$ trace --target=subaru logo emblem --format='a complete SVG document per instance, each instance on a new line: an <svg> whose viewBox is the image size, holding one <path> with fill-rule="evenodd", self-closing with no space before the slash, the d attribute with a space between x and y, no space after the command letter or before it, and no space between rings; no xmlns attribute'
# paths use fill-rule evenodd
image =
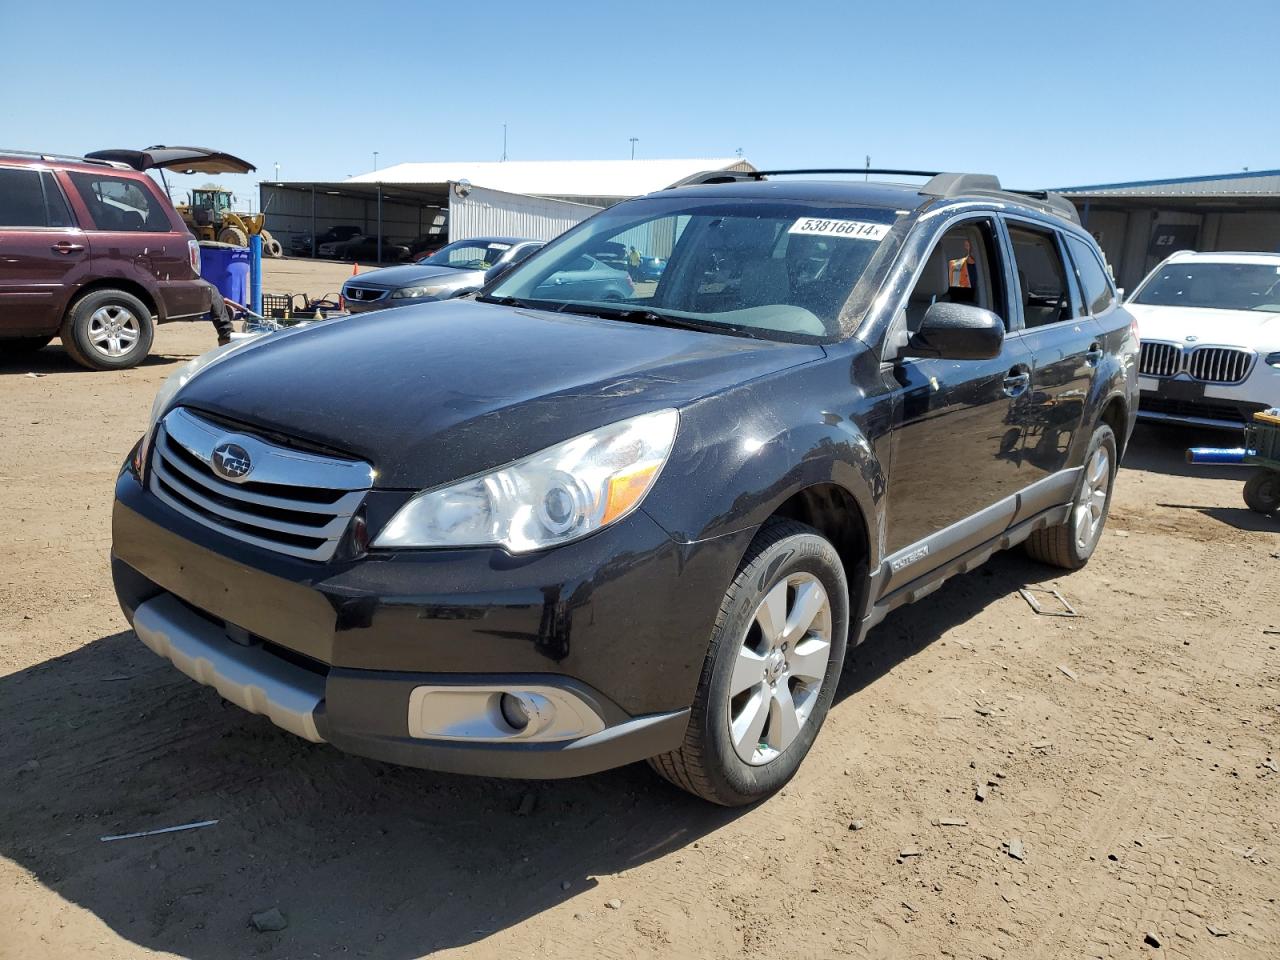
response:
<svg viewBox="0 0 1280 960"><path fill-rule="evenodd" d="M222 478L234 482L241 482L252 471L252 461L249 453L245 448L237 443L229 441L225 441L218 444L213 450L211 459L214 472Z"/></svg>

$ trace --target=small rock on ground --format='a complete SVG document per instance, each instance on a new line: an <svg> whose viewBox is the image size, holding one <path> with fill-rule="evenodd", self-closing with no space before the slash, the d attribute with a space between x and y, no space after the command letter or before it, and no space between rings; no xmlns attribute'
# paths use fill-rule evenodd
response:
<svg viewBox="0 0 1280 960"><path fill-rule="evenodd" d="M273 907L267 910L252 914L250 921L252 926L260 932L275 932L284 930L288 925L288 921L277 907Z"/></svg>

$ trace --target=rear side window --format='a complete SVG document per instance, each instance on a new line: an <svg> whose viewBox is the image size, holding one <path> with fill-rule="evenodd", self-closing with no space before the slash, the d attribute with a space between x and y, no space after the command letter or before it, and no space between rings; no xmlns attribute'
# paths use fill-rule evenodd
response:
<svg viewBox="0 0 1280 960"><path fill-rule="evenodd" d="M42 174L45 197L45 204L47 216L47 225L51 227L72 227L76 226L66 200L59 185L51 173L46 172Z"/></svg>
<svg viewBox="0 0 1280 960"><path fill-rule="evenodd" d="M1073 236L1067 236L1066 241L1091 313L1097 315L1110 308L1114 302L1114 292L1106 274L1094 251L1084 242Z"/></svg>
<svg viewBox="0 0 1280 960"><path fill-rule="evenodd" d="M150 232L167 232L173 229L165 211L149 190L135 180L94 173L70 172L70 176L88 209L95 227L100 230Z"/></svg>
<svg viewBox="0 0 1280 960"><path fill-rule="evenodd" d="M1071 295L1067 281L1067 276L1054 233L1010 224L1009 233L1013 246L1026 329L1070 319L1072 315Z"/></svg>
<svg viewBox="0 0 1280 960"><path fill-rule="evenodd" d="M44 227L48 225L39 171L31 169L0 167L0 227Z"/></svg>

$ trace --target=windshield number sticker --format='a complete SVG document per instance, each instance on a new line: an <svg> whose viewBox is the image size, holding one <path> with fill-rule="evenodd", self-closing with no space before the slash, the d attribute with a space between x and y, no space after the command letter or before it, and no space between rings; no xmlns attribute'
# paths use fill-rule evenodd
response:
<svg viewBox="0 0 1280 960"><path fill-rule="evenodd" d="M864 221L802 217L793 222L787 233L814 236L830 236L879 242L886 236L890 229L889 225Z"/></svg>

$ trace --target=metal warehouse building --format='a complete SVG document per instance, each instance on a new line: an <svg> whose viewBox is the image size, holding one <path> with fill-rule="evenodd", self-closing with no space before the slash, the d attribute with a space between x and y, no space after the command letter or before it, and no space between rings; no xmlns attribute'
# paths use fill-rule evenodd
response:
<svg viewBox="0 0 1280 960"><path fill-rule="evenodd" d="M1076 205L1084 225L1097 239L1112 266L1118 285L1130 291L1163 259L1177 250L1222 251L1280 251L1280 169L1206 176L1056 188Z"/></svg>
<svg viewBox="0 0 1280 960"><path fill-rule="evenodd" d="M338 182L265 182L260 185L260 209L266 212L268 229L292 252L316 256L315 239L334 226L356 227L365 236L378 238L379 260L383 243L410 245L488 235L506 235L548 240L612 203L664 188L688 175L707 170L754 170L741 158L699 158L602 161L528 161L403 163Z"/></svg>

